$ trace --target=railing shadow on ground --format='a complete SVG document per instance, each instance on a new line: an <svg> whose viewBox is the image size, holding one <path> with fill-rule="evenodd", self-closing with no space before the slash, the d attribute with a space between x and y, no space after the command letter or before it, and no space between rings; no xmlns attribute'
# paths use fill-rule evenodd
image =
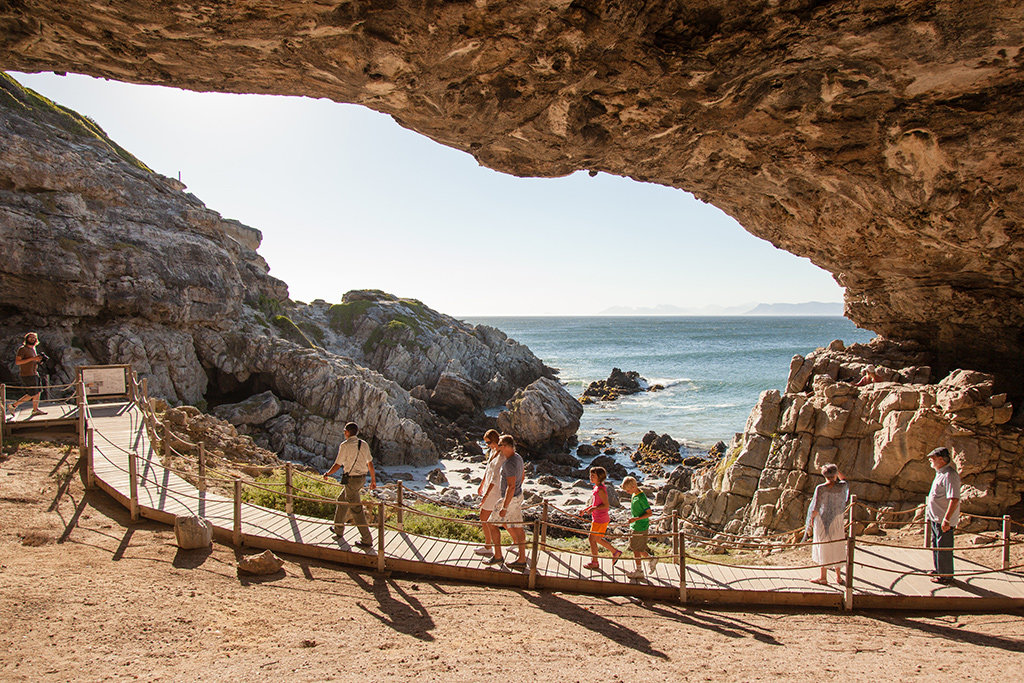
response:
<svg viewBox="0 0 1024 683"><path fill-rule="evenodd" d="M651 641L634 630L607 617L597 614L553 593L545 591L534 592L519 590L512 590L527 602L544 611L585 628L607 639L616 645L628 647L642 654L665 660L669 659L668 655L652 646Z"/></svg>
<svg viewBox="0 0 1024 683"><path fill-rule="evenodd" d="M421 602L402 588L395 580L374 574L369 581L364 575L350 574L351 578L367 593L372 594L377 601L380 613L367 607L361 602L356 602L357 607L380 622L396 631L430 643L436 639L431 633L436 627L435 622ZM393 590L401 599L396 599L392 594Z"/></svg>
<svg viewBox="0 0 1024 683"><path fill-rule="evenodd" d="M691 625L705 630L709 630L729 638L750 638L766 644L779 646L783 645L770 631L738 618L729 616L725 608L717 609L714 616L705 609L689 606L685 607L666 604L651 603L644 606L648 611L666 618Z"/></svg>
<svg viewBox="0 0 1024 683"><path fill-rule="evenodd" d="M915 630L927 635L953 641L962 642L1014 652L1024 653L1024 637L1017 639L1001 636L978 633L961 626L947 626L923 620L934 620L937 615L933 612L909 613L898 614L891 612L865 612L862 616L871 619L911 630Z"/></svg>

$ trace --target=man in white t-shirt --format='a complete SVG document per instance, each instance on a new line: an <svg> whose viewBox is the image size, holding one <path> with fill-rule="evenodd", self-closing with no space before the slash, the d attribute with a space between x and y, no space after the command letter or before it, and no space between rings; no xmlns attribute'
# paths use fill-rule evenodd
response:
<svg viewBox="0 0 1024 683"><path fill-rule="evenodd" d="M355 423L350 422L345 425L344 432L346 439L339 446L335 462L329 470L324 474L324 478L329 480L332 474L341 468L347 479L339 496L334 519L334 533L342 538L347 518L351 515L359 531L361 540L355 545L366 548L372 547L372 539L361 501L360 493L368 473L371 478L370 490L376 489L376 479L369 445L358 437L359 428Z"/></svg>
<svg viewBox="0 0 1024 683"><path fill-rule="evenodd" d="M958 473L952 465L949 451L945 448L936 448L926 455L936 473L926 503L926 519L931 528L934 568L932 582L947 584L953 582L954 566L953 552L954 538L954 530L959 519L960 509L960 491L961 481Z"/></svg>

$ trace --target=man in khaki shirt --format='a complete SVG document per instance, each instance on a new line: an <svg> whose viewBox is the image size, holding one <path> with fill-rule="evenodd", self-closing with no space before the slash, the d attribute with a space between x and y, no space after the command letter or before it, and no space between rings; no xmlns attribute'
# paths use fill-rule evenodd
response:
<svg viewBox="0 0 1024 683"><path fill-rule="evenodd" d="M368 473L371 478L370 489L376 489L376 479L369 445L357 436L359 429L355 423L349 421L344 428L345 440L339 446L335 462L323 477L329 480L331 475L341 468L348 479L339 495L334 520L334 533L342 538L347 518L351 515L359 531L361 540L355 545L366 548L372 547L372 539L361 501L360 493Z"/></svg>

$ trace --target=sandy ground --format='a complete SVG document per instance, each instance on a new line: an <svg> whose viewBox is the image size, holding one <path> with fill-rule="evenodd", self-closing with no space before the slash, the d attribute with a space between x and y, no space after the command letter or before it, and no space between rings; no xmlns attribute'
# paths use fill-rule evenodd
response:
<svg viewBox="0 0 1024 683"><path fill-rule="evenodd" d="M1016 676L1024 649L1023 615L868 613L712 610L624 599L496 589L361 572L287 556L283 573L259 579L237 573L235 549L218 544L210 551L178 551L170 528L147 522L132 524L124 510L102 493L85 493L62 449L24 444L0 457L0 675L3 681L125 680L240 680L253 677L298 680L544 681L838 679L940 679L993 680Z"/></svg>

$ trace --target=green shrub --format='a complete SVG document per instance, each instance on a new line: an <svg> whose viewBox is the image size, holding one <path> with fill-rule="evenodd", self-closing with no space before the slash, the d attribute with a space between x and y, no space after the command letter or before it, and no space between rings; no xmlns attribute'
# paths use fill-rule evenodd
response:
<svg viewBox="0 0 1024 683"><path fill-rule="evenodd" d="M325 333L322 328L308 321L303 321L296 324L308 337L311 337L316 340L319 345L323 345Z"/></svg>
<svg viewBox="0 0 1024 683"><path fill-rule="evenodd" d="M367 310L376 305L376 302L367 300L356 300L350 302L333 305L328 309L329 326L336 332L350 335L354 333L355 321L365 314Z"/></svg>
<svg viewBox="0 0 1024 683"><path fill-rule="evenodd" d="M264 294L260 294L257 299L255 306L267 316L280 315L283 310L282 302L276 298L270 297Z"/></svg>
<svg viewBox="0 0 1024 683"><path fill-rule="evenodd" d="M297 498L293 500L293 509L296 514L333 520L335 505L331 501L335 500L341 491L337 484L305 476L293 475L294 494L311 498L326 498L330 501L305 500ZM286 506L285 485L285 476L282 471L257 479L259 486L269 488L270 490L249 485L243 486L242 497L244 501L272 509L285 510Z"/></svg>
<svg viewBox="0 0 1024 683"><path fill-rule="evenodd" d="M281 333L284 338L306 348L314 348L315 346L288 316L277 315L272 318L273 324Z"/></svg>

